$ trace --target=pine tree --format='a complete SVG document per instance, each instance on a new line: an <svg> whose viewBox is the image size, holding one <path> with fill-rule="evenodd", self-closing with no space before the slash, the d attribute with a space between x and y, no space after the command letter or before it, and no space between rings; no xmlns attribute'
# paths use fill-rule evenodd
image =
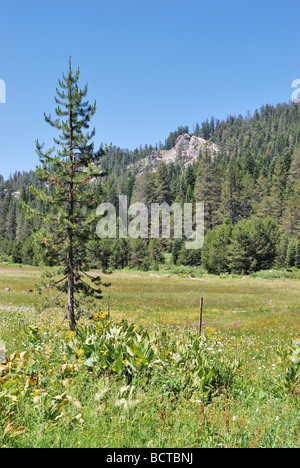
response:
<svg viewBox="0 0 300 468"><path fill-rule="evenodd" d="M230 161L227 168L224 179L222 187L221 204L221 216L223 217L223 221L228 215L230 219L233 226L243 217L243 192L242 173L237 163L233 161Z"/></svg>
<svg viewBox="0 0 300 468"><path fill-rule="evenodd" d="M9 210L7 214L6 227L6 235L9 240L13 241L16 237L17 220L16 215L16 203L13 199L12 201Z"/></svg>
<svg viewBox="0 0 300 468"><path fill-rule="evenodd" d="M272 179L272 184L270 196L270 203L271 213L270 211L271 216L279 222L283 214L285 206L285 195L287 183L287 174L283 158L278 158L275 164L274 173Z"/></svg>
<svg viewBox="0 0 300 468"><path fill-rule="evenodd" d="M197 176L195 184L195 198L197 202L204 203L205 215L205 230L211 230L218 222L218 209L220 201L220 186L219 169L217 165L213 163L212 157L208 149L206 149L198 167Z"/></svg>
<svg viewBox="0 0 300 468"><path fill-rule="evenodd" d="M286 262L286 266L289 267L293 267L300 268L300 237L299 233L297 233L290 239L287 250Z"/></svg>
<svg viewBox="0 0 300 468"><path fill-rule="evenodd" d="M204 242L201 252L202 265L209 273L218 274L228 271L229 256L228 251L229 249L232 231L232 226L229 224L223 224L223 225L216 227L205 235Z"/></svg>
<svg viewBox="0 0 300 468"><path fill-rule="evenodd" d="M230 248L229 249L229 264L230 270L236 273L257 271L272 268L275 263L277 239L278 233L276 224L274 220L270 218L263 219L257 218L253 218L245 222L241 221L233 228Z"/></svg>
<svg viewBox="0 0 300 468"><path fill-rule="evenodd" d="M73 73L70 59L68 73L60 80L55 99L57 106L55 110L57 119L53 120L51 116L45 116L46 122L60 132L59 137L53 139L58 148L55 156L55 147L46 152L40 143L36 141L36 150L42 165L37 170L37 174L40 180L46 183L44 189L34 189L33 193L45 204L54 206L54 210L46 215L27 206L28 213L39 217L43 222L43 227L36 236L46 253L53 258L59 267L56 273L60 275L59 280L51 280L48 286L58 288L59 294L67 292L67 317L72 331L76 329L76 316L75 311L81 306L77 295L101 299L101 280L99 276L93 277L88 274L90 266L87 260L87 252L86 247L87 241L96 236L95 224L98 220L94 210L100 202L99 198L94 196L92 180L104 175L100 170L98 165L105 151L101 145L99 151L94 151L94 144L92 140L95 134L95 129L88 133L89 123L96 110L96 102L92 105L85 101L87 93L87 85L80 91L78 84L80 72Z"/></svg>
<svg viewBox="0 0 300 468"><path fill-rule="evenodd" d="M254 197L254 202L253 206L255 214L257 214L257 216L264 217L266 208L265 207L266 203L265 202L269 194L269 184L266 178L266 174L262 170L256 182Z"/></svg>
<svg viewBox="0 0 300 468"><path fill-rule="evenodd" d="M289 179L293 184L299 182L300 176L300 149L299 149L294 153L293 157L289 173Z"/></svg>
<svg viewBox="0 0 300 468"><path fill-rule="evenodd" d="M281 231L285 233L290 237L297 231L300 230L300 191L296 186L292 191L287 201L286 205L281 221Z"/></svg>
<svg viewBox="0 0 300 468"><path fill-rule="evenodd" d="M163 203L170 203L170 191L168 181L169 180L168 173L168 168L165 162L161 161L158 166L158 168L155 175L154 184L154 199L153 201L160 204Z"/></svg>
<svg viewBox="0 0 300 468"><path fill-rule="evenodd" d="M188 203L193 203L194 201L194 190L195 186L196 178L193 166L189 165L186 170L184 176L186 183L187 190L186 193L185 202Z"/></svg>
<svg viewBox="0 0 300 468"><path fill-rule="evenodd" d="M148 208L150 205L153 201L154 185L154 176L151 171L147 165L142 174L138 176L134 185L131 202L134 203L144 203Z"/></svg>

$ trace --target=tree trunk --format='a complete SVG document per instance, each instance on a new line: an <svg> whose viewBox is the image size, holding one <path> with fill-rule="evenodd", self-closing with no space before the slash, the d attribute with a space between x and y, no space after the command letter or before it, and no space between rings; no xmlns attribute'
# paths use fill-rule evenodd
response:
<svg viewBox="0 0 300 468"><path fill-rule="evenodd" d="M68 252L68 296L67 315L69 322L70 329L73 331L75 330L76 324L74 305L74 276L73 257L72 238L72 234L68 228L68 241L69 245Z"/></svg>
<svg viewBox="0 0 300 468"><path fill-rule="evenodd" d="M69 322L70 330L74 331L76 327L75 311L74 302L74 272L73 249L73 226L69 225L67 229L68 251L67 257L68 269L68 294L67 315ZM73 224L74 206L74 182L73 159L73 115L71 110L69 115L70 135L69 144L70 150L69 165L70 163L69 182L69 189L68 212L68 219L69 223Z"/></svg>

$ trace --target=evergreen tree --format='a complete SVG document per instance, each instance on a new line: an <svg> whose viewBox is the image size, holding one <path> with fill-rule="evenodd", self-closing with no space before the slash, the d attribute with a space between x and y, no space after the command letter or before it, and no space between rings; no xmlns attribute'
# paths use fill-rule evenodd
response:
<svg viewBox="0 0 300 468"><path fill-rule="evenodd" d="M178 261L180 253L182 247L183 241L182 239L175 239L172 245L172 260L175 265L178 264Z"/></svg>
<svg viewBox="0 0 300 468"><path fill-rule="evenodd" d="M300 237L299 233L297 233L290 239L287 250L286 262L286 266L289 267L293 267L300 268Z"/></svg>
<svg viewBox="0 0 300 468"><path fill-rule="evenodd" d="M229 250L229 254L230 258L229 265L230 270L237 273L245 272L247 273L272 268L275 261L277 249L277 238L278 234L276 224L274 220L270 218L262 219L258 218L254 218L246 222L240 221L233 229L231 243Z"/></svg>
<svg viewBox="0 0 300 468"><path fill-rule="evenodd" d="M205 221L205 230L210 230L219 223L218 209L220 202L220 186L219 167L212 161L212 156L207 147L198 166L196 182L195 183L195 196L196 202L204 203Z"/></svg>
<svg viewBox="0 0 300 468"><path fill-rule="evenodd" d="M281 231L286 234L290 237L292 237L296 231L300 230L300 192L297 186L294 186L289 196L282 216L281 223Z"/></svg>
<svg viewBox="0 0 300 468"><path fill-rule="evenodd" d="M254 213L258 216L260 216L265 217L267 209L265 205L266 205L266 201L269 194L269 184L266 178L266 174L262 171L261 171L258 178L256 182L255 189L254 193L253 206Z"/></svg>
<svg viewBox="0 0 300 468"><path fill-rule="evenodd" d="M91 266L87 261L87 254L86 245L88 240L96 236L95 224L98 220L94 210L101 200L92 193L93 185L89 183L104 174L100 172L98 165L105 151L101 146L98 151L94 151L94 144L92 140L95 134L95 129L88 133L89 123L96 110L96 102L92 105L85 101L87 93L87 85L80 91L78 84L80 74L79 70L74 74L71 68L71 58L68 72L59 83L55 100L58 107L54 110L58 119L54 120L49 116L44 115L46 122L60 132L59 137L54 139L55 144L59 147L55 156L55 147L45 152L42 145L37 141L36 147L42 166L38 167L37 174L40 180L50 185L51 190L47 190L47 185L42 189L34 189L34 194L44 203L53 205L54 213L44 214L27 206L29 212L33 215L37 215L43 222L43 227L36 236L48 254L55 257L55 263L60 266L56 273L61 275L58 281L52 280L49 285L55 287L62 293L67 293L67 317L72 331L76 329L76 319L75 310L81 305L77 298L77 293L101 299L101 280L100 276L92 277L87 272Z"/></svg>
<svg viewBox="0 0 300 468"><path fill-rule="evenodd" d="M148 208L154 199L154 176L150 169L147 165L142 174L137 176L134 186L133 190L132 199L132 203L144 203Z"/></svg>
<svg viewBox="0 0 300 468"><path fill-rule="evenodd" d="M163 203L170 203L170 191L168 181L169 177L168 176L168 168L165 162L161 161L163 162L160 162L157 170L155 174L154 185L154 199L153 201L160 204Z"/></svg>
<svg viewBox="0 0 300 468"><path fill-rule="evenodd" d="M290 169L289 176L289 180L294 184L300 181L300 149L299 149L294 153Z"/></svg>
<svg viewBox="0 0 300 468"><path fill-rule="evenodd" d="M243 217L243 192L242 173L240 168L238 164L234 161L230 161L225 174L223 183L222 188L221 201L221 205L220 209L223 220L228 216L230 219L233 226Z"/></svg>
<svg viewBox="0 0 300 468"><path fill-rule="evenodd" d="M276 162L273 176L272 180L272 184L269 202L270 202L270 211L271 209L270 215L279 222L283 214L284 209L285 205L285 196L287 181L287 176L286 167L283 158L278 158Z"/></svg>
<svg viewBox="0 0 300 468"><path fill-rule="evenodd" d="M131 242L131 256L129 264L130 267L139 269L143 271L147 271L150 267L150 263L148 247L147 243L145 239L137 238L139 239L132 239Z"/></svg>
<svg viewBox="0 0 300 468"><path fill-rule="evenodd" d="M228 271L229 259L229 249L232 230L232 226L229 224L223 224L223 225L216 227L205 235L204 242L201 252L202 264L205 269L210 273L217 274L223 273Z"/></svg>
<svg viewBox="0 0 300 468"><path fill-rule="evenodd" d="M164 262L164 256L162 247L160 242L159 239L151 239L149 243L149 258L151 262L151 266L156 270L160 269L159 268L159 264Z"/></svg>
<svg viewBox="0 0 300 468"><path fill-rule="evenodd" d="M10 205L7 215L6 222L6 235L7 239L13 241L16 237L16 229L17 225L16 218L16 204L14 200Z"/></svg>

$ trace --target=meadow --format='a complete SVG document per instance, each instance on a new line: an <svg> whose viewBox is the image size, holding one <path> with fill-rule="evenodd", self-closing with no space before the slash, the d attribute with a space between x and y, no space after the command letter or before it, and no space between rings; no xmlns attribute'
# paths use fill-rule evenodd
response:
<svg viewBox="0 0 300 468"><path fill-rule="evenodd" d="M43 269L0 265L0 351L6 349L0 365L0 447L169 447L239 447L300 447L300 341L300 284L297 278L269 278L265 276L245 277L175 274L164 271L147 273L118 271L102 277L112 285L103 290L103 299L92 315L82 318L78 334L69 333L64 311L53 306L39 310L46 297L34 291L34 286L39 280ZM199 303L201 295L204 299L202 337L198 337ZM107 317L109 299L111 318ZM55 293L49 293L50 300Z"/></svg>

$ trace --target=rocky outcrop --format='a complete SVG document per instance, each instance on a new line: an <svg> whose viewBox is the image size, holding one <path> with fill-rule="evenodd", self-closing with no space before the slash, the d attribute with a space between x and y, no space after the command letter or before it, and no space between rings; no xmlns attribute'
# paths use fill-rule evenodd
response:
<svg viewBox="0 0 300 468"><path fill-rule="evenodd" d="M156 170L160 162L163 161L167 164L172 163L181 163L184 167L196 161L201 153L208 151L213 159L219 151L219 148L214 144L194 135L185 133L179 136L177 139L173 148L169 150L153 150L150 156L142 160L142 166L139 173L141 173L146 166L150 166L154 172Z"/></svg>

